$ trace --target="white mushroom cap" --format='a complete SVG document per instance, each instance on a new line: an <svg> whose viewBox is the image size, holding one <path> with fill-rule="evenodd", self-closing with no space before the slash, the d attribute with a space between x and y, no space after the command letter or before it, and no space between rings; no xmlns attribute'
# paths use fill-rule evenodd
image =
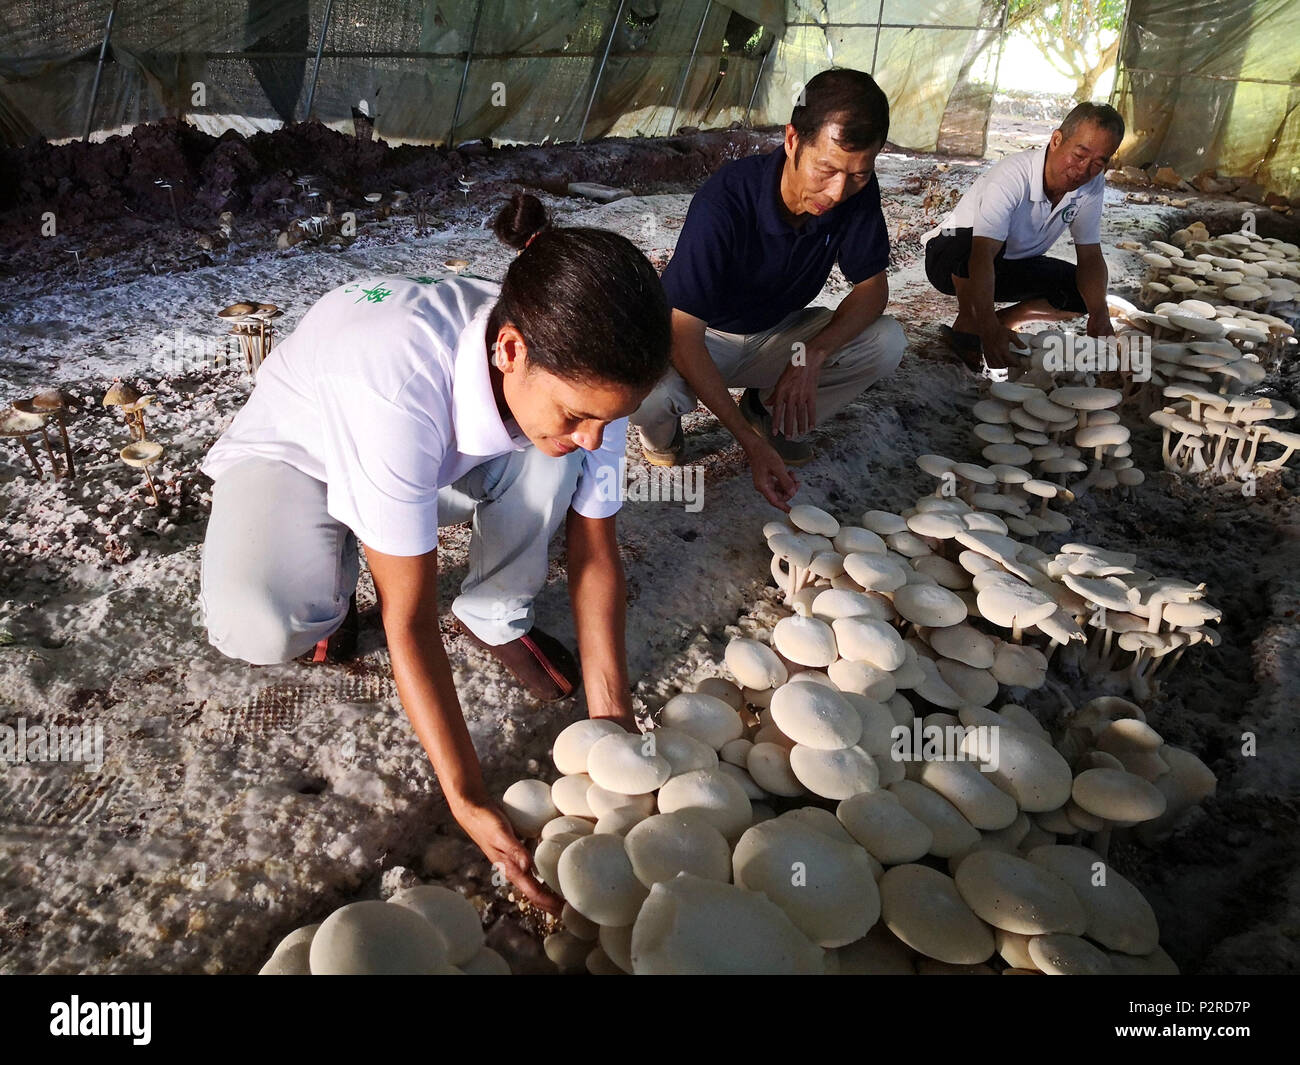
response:
<svg viewBox="0 0 1300 1065"><path fill-rule="evenodd" d="M594 784L606 790L625 796L645 795L658 789L672 774L673 768L667 759L655 753L657 740L652 733L645 736L624 733L601 738L592 747L588 756L588 772ZM599 817L601 812L592 802L589 794L588 803ZM727 707L728 712L734 715L735 711ZM712 697L698 696L707 699Z"/></svg>
<svg viewBox="0 0 1300 1065"><path fill-rule="evenodd" d="M825 947L841 946L859 940L880 917L880 900L869 857L860 846L844 844L796 820L779 818L751 827L737 843L733 857L736 885L751 891L761 892L778 905L809 939ZM807 879L791 877L796 862Z"/></svg>
<svg viewBox="0 0 1300 1065"><path fill-rule="evenodd" d="M708 677L698 683L695 689L696 693L708 695L721 699L735 709L739 711L744 709L744 697L741 688L732 682L720 677Z"/></svg>
<svg viewBox="0 0 1300 1065"><path fill-rule="evenodd" d="M1053 872L1069 885L1084 908L1087 922L1084 935L1107 949L1137 955L1147 955L1158 947L1158 926L1154 911L1138 889L1113 868L1107 867L1104 883L1098 884L1096 874L1097 864L1103 861L1096 853L1083 847L1050 845L1035 848L1028 853L1028 860Z"/></svg>
<svg viewBox="0 0 1300 1065"><path fill-rule="evenodd" d="M995 644L993 640L966 623L960 623L955 625L930 629L926 635L930 646L941 655L977 668L987 669L993 666L995 655Z"/></svg>
<svg viewBox="0 0 1300 1065"><path fill-rule="evenodd" d="M896 670L907 660L902 639L892 626L882 620L864 617L845 617L834 620L832 626L839 652L845 659L865 662L882 670Z"/></svg>
<svg viewBox="0 0 1300 1065"><path fill-rule="evenodd" d="M502 804L512 827L523 839L538 837L546 824L560 815L551 799L551 786L543 780L518 780L503 793Z"/></svg>
<svg viewBox="0 0 1300 1065"><path fill-rule="evenodd" d="M747 757L746 769L757 784L770 794L782 797L794 797L804 794L804 789L790 768L789 747L776 743L758 741L757 738Z"/></svg>
<svg viewBox="0 0 1300 1065"><path fill-rule="evenodd" d="M585 773L565 774L551 786L551 800L561 814L585 818L594 819L596 815L587 802L587 793L592 783L591 778Z"/></svg>
<svg viewBox="0 0 1300 1065"><path fill-rule="evenodd" d="M669 881L656 884L633 925L629 952L631 969L638 975L716 974L721 975L819 974L825 971L824 952L807 939L776 904L760 893L686 874Z"/></svg>
<svg viewBox="0 0 1300 1065"><path fill-rule="evenodd" d="M898 515L887 511L874 510L868 510L863 514L860 524L865 528L883 537L906 529L906 521Z"/></svg>
<svg viewBox="0 0 1300 1065"><path fill-rule="evenodd" d="M995 624L1007 628L1021 628L1035 624L1055 613L1057 606L1055 600L1033 586L1022 583L998 582L987 586L978 593L977 602L981 616Z"/></svg>
<svg viewBox="0 0 1300 1065"><path fill-rule="evenodd" d="M791 769L797 779L809 791L824 798L838 800L866 791L874 790L879 784L879 774L874 760L859 746L830 750L814 748L797 743L789 752Z"/></svg>
<svg viewBox="0 0 1300 1065"><path fill-rule="evenodd" d="M846 526L842 525L833 540L834 549L842 555L846 556L853 553L871 553L884 554L887 550L883 539L877 534L867 529L856 526Z"/></svg>
<svg viewBox="0 0 1300 1065"><path fill-rule="evenodd" d="M852 747L861 739L862 722L855 708L839 692L818 684L787 683L775 692L769 711L770 719L796 743L819 749L830 750Z"/></svg>
<svg viewBox="0 0 1300 1065"><path fill-rule="evenodd" d="M817 507L805 504L792 506L789 512L789 518L793 525L806 532L827 537L833 537L839 532L840 524L834 517Z"/></svg>
<svg viewBox="0 0 1300 1065"><path fill-rule="evenodd" d="M1082 934L1086 927L1086 915L1079 901L1066 882L1050 871L1021 858L995 850L978 850L961 862L954 875L955 886L962 898L981 919L996 927L1020 934L1036 935L1060 932L1075 935Z"/></svg>
<svg viewBox="0 0 1300 1065"><path fill-rule="evenodd" d="M485 945L485 935L479 913L468 899L456 892L441 885L415 885L398 891L388 900L389 904L404 907L420 915L439 931L447 944L447 962L452 965L461 965L470 961Z"/></svg>
<svg viewBox="0 0 1300 1065"><path fill-rule="evenodd" d="M1107 955L1085 939L1075 935L1049 934L1032 937L1029 941L1028 950L1037 968L1048 975L1114 975L1115 968Z"/></svg>
<svg viewBox="0 0 1300 1065"><path fill-rule="evenodd" d="M869 618L879 618L882 611L880 601L862 592L851 591L831 588L819 590L811 605L812 615L829 623L839 619L856 617Z"/></svg>
<svg viewBox="0 0 1300 1065"><path fill-rule="evenodd" d="M891 791L861 792L841 801L836 810L836 816L853 837L874 857L885 865L895 865L919 860L929 851L933 841L932 831L907 810Z"/></svg>
<svg viewBox="0 0 1300 1065"><path fill-rule="evenodd" d="M968 850L980 841L980 834L951 803L936 792L920 783L910 780L901 780L889 786L889 790L909 812L929 828L934 838L929 852L936 857L948 858Z"/></svg>
<svg viewBox="0 0 1300 1065"><path fill-rule="evenodd" d="M624 839L626 851L635 875L648 888L684 873L725 883L730 881L732 872L731 851L727 841L713 825L698 817L675 813L654 815L645 819L629 830Z"/></svg>
<svg viewBox="0 0 1300 1065"><path fill-rule="evenodd" d="M568 815L562 815L551 819L541 830L541 839L545 840L564 833L570 833L578 836L589 834L593 831L595 826L589 819Z"/></svg>
<svg viewBox="0 0 1300 1065"><path fill-rule="evenodd" d="M836 659L837 653L833 631L828 624L816 618L794 616L781 619L774 625L772 639L776 649L784 658L799 665L811 667L825 667Z"/></svg>
<svg viewBox="0 0 1300 1065"><path fill-rule="evenodd" d="M742 687L760 690L777 687L788 679L786 667L772 649L759 641L740 637L730 640L724 655L725 662Z"/></svg>
<svg viewBox="0 0 1300 1065"><path fill-rule="evenodd" d="M721 700L710 696L696 693L682 693L672 698L664 705L660 719L663 724L680 730L708 745L715 751L728 741L738 738L744 734L744 724L739 715L733 708ZM811 619L790 618L786 621L806 621Z"/></svg>
<svg viewBox="0 0 1300 1065"><path fill-rule="evenodd" d="M1167 801L1163 793L1147 780L1123 770L1104 768L1086 769L1075 778L1072 793L1073 801L1085 811L1104 820L1131 823L1153 820L1165 812Z"/></svg>
<svg viewBox="0 0 1300 1065"><path fill-rule="evenodd" d="M954 805L975 828L988 831L1007 828L1015 821L1019 812L1015 801L1011 796L994 785L971 761L926 761L921 767L919 778L920 782L936 791Z"/></svg>
<svg viewBox="0 0 1300 1065"><path fill-rule="evenodd" d="M667 726L661 726L641 737L633 737L644 741L648 737L654 744L654 753L668 762L673 776L699 769L712 768L718 764L719 756L713 747L685 731ZM723 749L730 743L748 742L737 738L724 744Z"/></svg>
<svg viewBox="0 0 1300 1065"><path fill-rule="evenodd" d="M313 975L396 975L437 974L448 966L446 938L424 917L408 908L379 901L369 900L348 904L334 911L322 923L311 940L309 951L310 969Z"/></svg>
<svg viewBox="0 0 1300 1065"><path fill-rule="evenodd" d="M578 839L565 848L558 861L559 889L564 898L581 914L600 925L629 925L635 920L641 905L647 897L647 889L636 876L626 850L623 837L611 833L593 834Z"/></svg>
<svg viewBox="0 0 1300 1065"><path fill-rule="evenodd" d="M712 823L729 841L737 838L750 825L751 813L750 800L738 783L717 769L698 770L673 777L659 790L658 806L661 813L679 812L697 814Z"/></svg>
<svg viewBox="0 0 1300 1065"><path fill-rule="evenodd" d="M1010 794L1022 810L1033 813L1059 809L1070 799L1073 780L1069 764L1050 743L1020 728L1003 726L999 730L997 761L981 762L993 783ZM960 750L969 757L978 758L982 754L978 734L968 733Z"/></svg>
<svg viewBox="0 0 1300 1065"><path fill-rule="evenodd" d="M854 553L845 557L844 564L846 573L866 591L891 592L901 587L908 582L907 564L898 562L886 555L867 553Z"/></svg>
<svg viewBox="0 0 1300 1065"><path fill-rule="evenodd" d="M910 584L895 590L893 601L895 608L904 619L918 625L943 627L958 624L967 617L967 609L964 601L953 592L938 585ZM963 532L959 538L971 535Z"/></svg>

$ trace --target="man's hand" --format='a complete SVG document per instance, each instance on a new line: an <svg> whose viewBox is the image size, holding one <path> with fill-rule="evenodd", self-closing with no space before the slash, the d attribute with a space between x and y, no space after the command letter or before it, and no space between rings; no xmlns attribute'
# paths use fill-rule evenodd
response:
<svg viewBox="0 0 1300 1065"><path fill-rule="evenodd" d="M1009 368L1011 364L1009 352L1011 346L1022 347L1020 337L1015 331L1003 325L995 319L993 323L982 331L981 336L985 361L991 369L1002 369Z"/></svg>
<svg viewBox="0 0 1300 1065"><path fill-rule="evenodd" d="M789 501L798 490L799 482L772 446L755 432L751 430L742 440L750 466L754 485L767 501L780 510L788 513L790 509Z"/></svg>
<svg viewBox="0 0 1300 1065"><path fill-rule="evenodd" d="M1090 337L1106 337L1115 335L1111 318L1108 312L1097 314L1089 314L1087 322L1086 334Z"/></svg>
<svg viewBox="0 0 1300 1065"><path fill-rule="evenodd" d="M773 433L780 433L788 439L794 439L812 430L816 423L816 396L821 365L820 361L810 361L800 366L792 363L783 370L771 394L769 402Z"/></svg>
<svg viewBox="0 0 1300 1065"><path fill-rule="evenodd" d="M528 850L517 838L507 818L499 807L487 800L452 800L449 795L449 805L457 821L496 869L500 870L519 891L535 906L557 917L561 912L564 900L541 884L532 871L532 862Z"/></svg>

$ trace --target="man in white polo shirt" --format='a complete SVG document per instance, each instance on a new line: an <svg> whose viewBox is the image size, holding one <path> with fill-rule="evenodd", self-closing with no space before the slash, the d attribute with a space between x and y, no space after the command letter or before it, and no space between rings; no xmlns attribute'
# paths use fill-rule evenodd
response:
<svg viewBox="0 0 1300 1065"><path fill-rule="evenodd" d="M1113 333L1106 305L1107 269L1100 245L1100 225L1104 199L1104 172L1125 134L1121 115L1106 104L1082 103L1073 109L1051 136L1048 146L1005 157L982 175L938 227L925 235L927 277L940 292L958 297L958 313L951 327L944 326L945 339L968 364L978 368L981 349L989 367L1006 367L1015 328L1030 321L1061 321L1087 313L1088 336L1107 336ZM1076 246L1077 264L1046 255L1068 226ZM1012 304L997 311L995 303Z"/></svg>

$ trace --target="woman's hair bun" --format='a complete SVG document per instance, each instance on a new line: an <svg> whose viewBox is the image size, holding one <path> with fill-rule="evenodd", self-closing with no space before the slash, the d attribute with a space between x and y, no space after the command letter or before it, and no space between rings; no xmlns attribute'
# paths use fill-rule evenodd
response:
<svg viewBox="0 0 1300 1065"><path fill-rule="evenodd" d="M508 204L503 206L493 222L493 231L504 244L521 251L532 237L549 224L546 209L536 196L517 190Z"/></svg>

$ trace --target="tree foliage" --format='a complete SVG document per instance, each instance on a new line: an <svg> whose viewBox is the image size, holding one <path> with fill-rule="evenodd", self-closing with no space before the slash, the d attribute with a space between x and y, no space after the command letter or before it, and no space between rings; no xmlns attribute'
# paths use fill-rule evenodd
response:
<svg viewBox="0 0 1300 1065"><path fill-rule="evenodd" d="M1092 100L1098 80L1116 64L1126 0L1010 0L1007 27L1024 35L1034 42L1055 69L1075 83L1074 98L1079 101Z"/></svg>

